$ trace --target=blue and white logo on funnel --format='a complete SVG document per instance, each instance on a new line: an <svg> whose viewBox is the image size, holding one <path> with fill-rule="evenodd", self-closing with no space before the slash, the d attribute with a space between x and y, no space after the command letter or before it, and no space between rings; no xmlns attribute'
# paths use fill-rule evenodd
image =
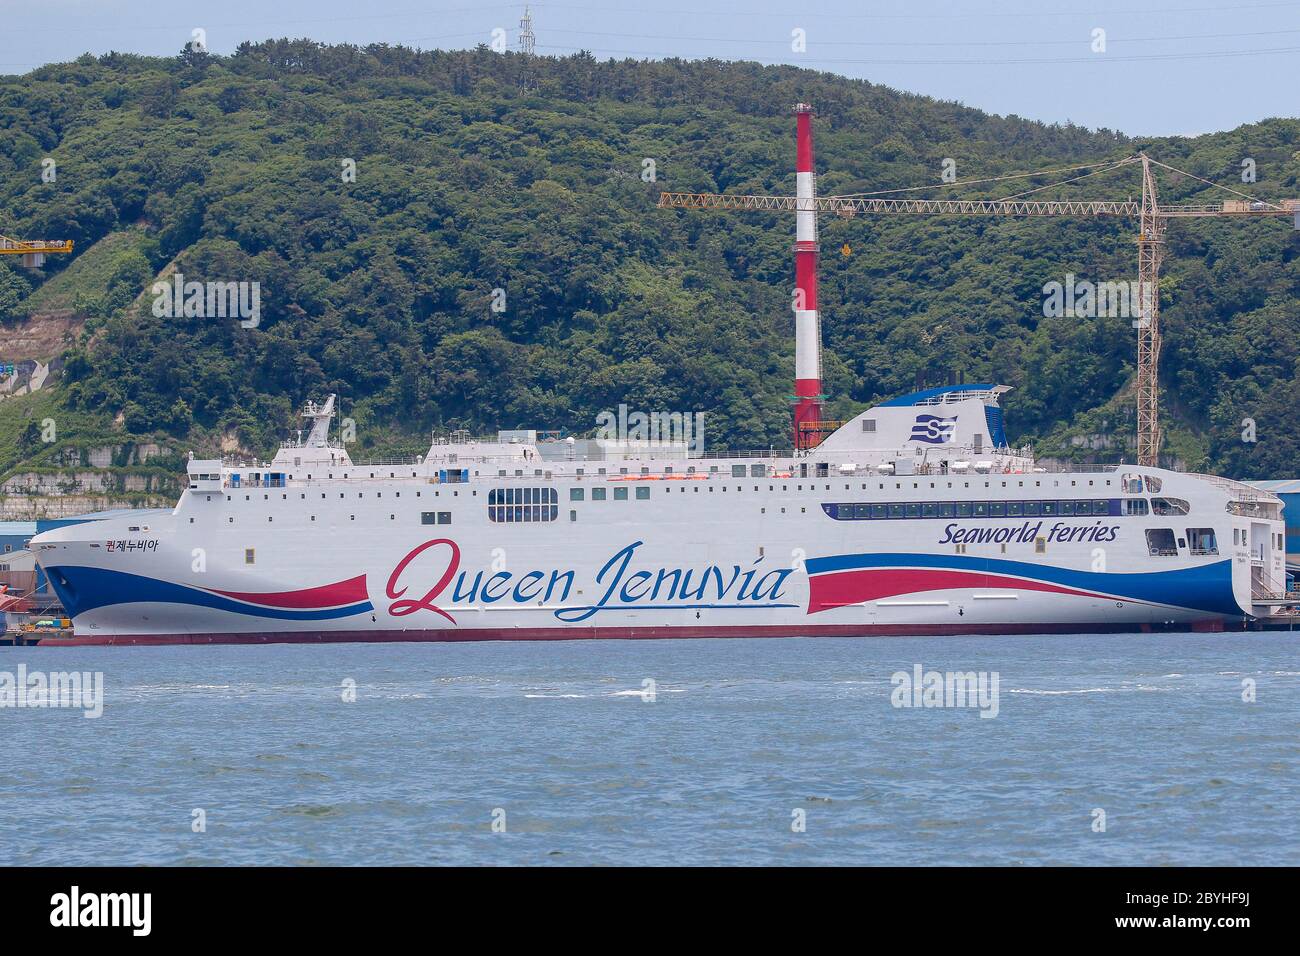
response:
<svg viewBox="0 0 1300 956"><path fill-rule="evenodd" d="M941 444L951 442L955 435L957 417L947 418L926 414L917 416L910 435L911 440L934 444Z"/></svg>

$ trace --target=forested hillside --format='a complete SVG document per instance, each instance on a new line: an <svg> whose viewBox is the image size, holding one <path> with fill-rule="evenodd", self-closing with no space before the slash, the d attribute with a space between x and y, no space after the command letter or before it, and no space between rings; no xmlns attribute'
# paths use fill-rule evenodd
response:
<svg viewBox="0 0 1300 956"><path fill-rule="evenodd" d="M0 234L76 241L77 253L34 272L0 261L0 342L57 313L70 329L52 355L0 355L0 360L55 359L56 374L39 394L0 400L0 472L53 453L32 437L38 418L67 423L59 440L84 432L178 439L180 446L214 451L223 437L265 454L291 427L300 400L337 390L363 449L423 451L430 428L558 427L587 432L606 408L706 412L709 443L747 448L787 443L793 367L791 215L657 211L660 189L793 193L793 102L816 105L819 192L840 194L935 184L948 157L962 180L1102 161L1143 150L1201 176L1273 199L1300 195L1300 120L1280 119L1196 139L1130 140L1113 133L999 117L823 73L746 63L524 58L487 51L431 52L280 41L245 45L230 58L188 53L167 60L108 54L0 80ZM1129 319L1043 318L1043 285L1072 275L1095 282L1136 279L1135 224L1121 220L860 218L823 223L822 309L830 412L846 416L874 399L960 376L1017 386L1006 401L1009 434L1046 452L1132 460L1134 332ZM1249 478L1295 475L1300 444L1296 405L1300 234L1287 221L1206 221L1172 225L1163 280L1165 447L1186 464ZM243 329L237 320L154 317L150 285L176 270L188 279L260 282L260 325ZM1140 183L1133 167L1039 197L1136 198ZM1165 178L1163 200L1223 199L1192 179ZM1001 182L964 193L998 198L1036 185ZM1260 182L1242 186L1241 160L1254 159ZM1243 419L1254 419L1258 442L1242 442ZM55 160L56 181L42 181L44 159Z"/></svg>

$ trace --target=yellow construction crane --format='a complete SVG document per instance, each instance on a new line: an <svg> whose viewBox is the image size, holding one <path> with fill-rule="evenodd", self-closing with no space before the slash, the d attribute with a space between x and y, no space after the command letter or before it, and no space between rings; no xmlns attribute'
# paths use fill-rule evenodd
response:
<svg viewBox="0 0 1300 956"><path fill-rule="evenodd" d="M877 193L803 198L798 197L697 193L661 193L658 207L705 210L767 210L828 212L847 219L862 214L1017 216L1114 216L1138 219L1139 286L1140 314L1133 324L1138 330L1137 393L1139 465L1156 466L1161 438L1158 420L1157 371L1160 347L1158 282L1166 224L1169 219L1212 217L1295 217L1295 227L1300 230L1300 200L1266 202L1158 162L1143 153L1116 161L1031 173L1024 173ZM1033 194L1122 166L1140 163L1142 172L1142 200L1138 201L1043 200L1027 198ZM897 193L1027 178L1066 172L1080 175L1000 199L936 199L885 197L884 193ZM1234 194L1237 199L1207 204L1159 205L1152 166L1169 170Z"/></svg>
<svg viewBox="0 0 1300 956"><path fill-rule="evenodd" d="M0 235L0 255L22 255L22 265L34 268L43 266L45 254L60 254L71 253L73 249L73 240L16 240Z"/></svg>

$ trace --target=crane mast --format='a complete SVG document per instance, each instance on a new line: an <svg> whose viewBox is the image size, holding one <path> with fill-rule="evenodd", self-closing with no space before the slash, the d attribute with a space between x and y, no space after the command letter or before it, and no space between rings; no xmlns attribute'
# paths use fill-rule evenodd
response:
<svg viewBox="0 0 1300 956"><path fill-rule="evenodd" d="M1136 388L1138 464L1153 466L1157 465L1161 441L1158 414L1158 365L1161 341L1159 322L1159 275L1163 249L1163 220L1157 207L1155 182L1149 158L1142 154L1143 190L1138 242L1139 274L1139 317L1134 323L1137 329L1137 355Z"/></svg>

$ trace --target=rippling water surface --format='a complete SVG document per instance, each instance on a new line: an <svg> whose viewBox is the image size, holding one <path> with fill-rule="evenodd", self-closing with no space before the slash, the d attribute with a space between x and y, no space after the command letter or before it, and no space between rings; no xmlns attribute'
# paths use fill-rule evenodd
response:
<svg viewBox="0 0 1300 956"><path fill-rule="evenodd" d="M72 710L0 708L0 862L11 864L683 864L1300 864L1300 636L1273 634L1006 637L222 647L35 649L0 648L0 669L102 671L106 687L103 717L91 720ZM893 707L891 674L925 670L998 672L998 716L981 719L979 709ZM195 809L206 814L206 833L191 832ZM1096 809L1105 810L1106 832L1093 832ZM1257 700L1243 702L1243 681L1254 682ZM343 701L346 682L355 680L356 702ZM796 810L805 812L806 831L795 833Z"/></svg>

